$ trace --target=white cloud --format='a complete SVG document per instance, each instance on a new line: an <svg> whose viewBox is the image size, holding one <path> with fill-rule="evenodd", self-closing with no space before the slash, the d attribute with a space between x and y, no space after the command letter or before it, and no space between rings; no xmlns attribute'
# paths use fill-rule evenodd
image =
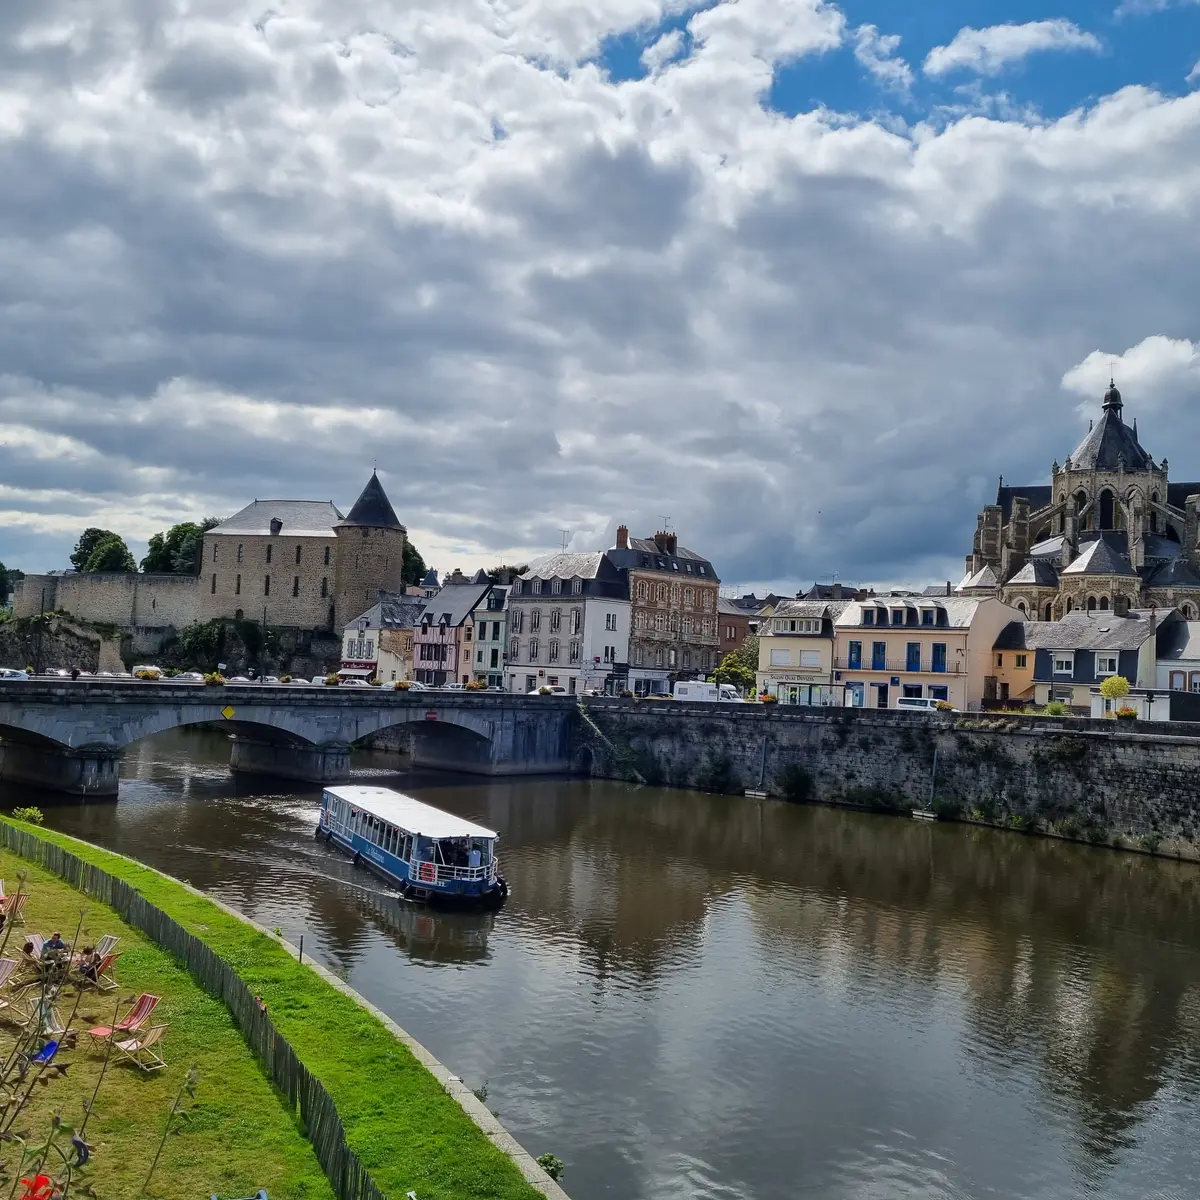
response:
<svg viewBox="0 0 1200 1200"><path fill-rule="evenodd" d="M1134 400L1144 410L1168 410L1173 406L1194 406L1200 391L1200 343L1153 334L1119 355L1095 350L1064 374L1061 384L1065 389L1086 398L1080 405L1080 411L1086 415L1094 413L1095 402L1113 378L1126 401Z"/></svg>
<svg viewBox="0 0 1200 1200"><path fill-rule="evenodd" d="M1199 59L1186 78L1186 81L1190 84L1200 84L1200 61Z"/></svg>
<svg viewBox="0 0 1200 1200"><path fill-rule="evenodd" d="M676 29L664 34L642 52L641 61L650 72L658 71L668 62L678 57L684 46L684 35L682 30Z"/></svg>
<svg viewBox="0 0 1200 1200"><path fill-rule="evenodd" d="M296 0L255 26L241 0L47 0L0 15L0 364L0 560L29 569L58 565L93 516L135 538L184 516L230 513L256 495L306 495L350 505L376 459L398 512L437 567L466 567L553 550L568 527L577 546L603 544L621 520L644 532L669 512L684 542L710 554L728 579L943 579L955 572L995 475L1038 481L1079 432L1059 389L1064 370L1098 345L1130 345L1180 326L1200 271L1200 91L1174 98L1133 86L1048 122L1010 106L911 127L814 109L789 120L766 106L777 67L848 39L842 12L817 0L727 0L689 18L690 43L666 44L648 78L614 84L593 60L606 38L686 13L674 0L605 0L573 7L543 0L502 7L455 0L416 9L382 0ZM1200 417L1146 392L1158 427L1141 433L1158 452L1200 444ZM936 498L920 520L896 521L894 494ZM854 33L854 48L899 63L890 37ZM1133 375L1124 390L1131 413L1142 403ZM1171 469L1200 474L1181 448Z"/></svg>
<svg viewBox="0 0 1200 1200"><path fill-rule="evenodd" d="M913 82L913 71L905 59L894 56L901 41L900 35L881 35L875 25L861 25L854 31L854 48L855 58L880 85L906 95L910 90Z"/></svg>
<svg viewBox="0 0 1200 1200"><path fill-rule="evenodd" d="M1005 24L979 29L964 26L948 45L938 46L929 52L923 68L926 75L936 76L959 70L970 70L985 74L996 74L1012 63L1020 62L1033 53L1052 51L1081 51L1100 52L1103 46L1097 37L1065 19L1052 19L1019 24Z"/></svg>

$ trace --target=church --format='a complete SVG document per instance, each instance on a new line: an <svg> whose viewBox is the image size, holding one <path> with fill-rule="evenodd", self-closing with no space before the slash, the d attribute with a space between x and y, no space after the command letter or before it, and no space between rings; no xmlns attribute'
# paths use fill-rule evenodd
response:
<svg viewBox="0 0 1200 1200"><path fill-rule="evenodd" d="M1133 609L1178 608L1186 620L1196 620L1200 607L1200 482L1170 482L1166 457L1158 462L1140 445L1136 422L1125 423L1121 393L1111 380L1098 419L1064 464L1052 463L1049 485L1007 486L1001 477L996 500L979 514L965 575L957 590L963 596L996 596L1034 620L1056 620L1073 611L1113 611L1121 616Z"/></svg>

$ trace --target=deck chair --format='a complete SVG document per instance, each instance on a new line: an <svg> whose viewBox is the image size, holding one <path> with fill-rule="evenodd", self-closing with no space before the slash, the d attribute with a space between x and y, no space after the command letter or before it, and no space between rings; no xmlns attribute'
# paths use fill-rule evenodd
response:
<svg viewBox="0 0 1200 1200"><path fill-rule="evenodd" d="M20 964L17 960L8 958L0 958L0 992L8 987L10 980Z"/></svg>
<svg viewBox="0 0 1200 1200"><path fill-rule="evenodd" d="M35 959L40 959L43 951L45 940L44 936L36 933L29 935L28 941L32 943L33 949L32 953Z"/></svg>
<svg viewBox="0 0 1200 1200"><path fill-rule="evenodd" d="M97 967L95 984L99 990L107 992L116 989L119 985L115 978L114 970L116 960L121 956L110 951L104 955Z"/></svg>
<svg viewBox="0 0 1200 1200"><path fill-rule="evenodd" d="M29 898L28 893L21 892L14 896L0 899L0 910L13 924L24 924L24 910Z"/></svg>
<svg viewBox="0 0 1200 1200"><path fill-rule="evenodd" d="M149 1072L164 1068L166 1064L159 1049L159 1045L169 1025L164 1024L150 1027L143 1031L135 1032L132 1036L113 1041L113 1047L117 1052L120 1061L129 1060L144 1071Z"/></svg>
<svg viewBox="0 0 1200 1200"><path fill-rule="evenodd" d="M88 1029L85 1034L95 1042L103 1042L113 1037L135 1033L143 1027L161 998L147 993L142 993L136 1000L126 1015L113 1026L99 1026Z"/></svg>
<svg viewBox="0 0 1200 1200"><path fill-rule="evenodd" d="M97 943L95 949L102 957L110 954L113 950L116 944L121 939L116 935L107 934L101 937Z"/></svg>
<svg viewBox="0 0 1200 1200"><path fill-rule="evenodd" d="M66 1025L57 1007L50 1001L42 996L40 988L34 994L26 999L32 1001L24 1016L16 1018L18 1023L25 1028L36 1026L42 1034L49 1038L58 1038L66 1032Z"/></svg>

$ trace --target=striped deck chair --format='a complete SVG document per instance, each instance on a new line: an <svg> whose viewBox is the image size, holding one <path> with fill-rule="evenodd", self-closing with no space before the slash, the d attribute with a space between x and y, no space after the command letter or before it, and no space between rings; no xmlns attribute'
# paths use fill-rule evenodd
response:
<svg viewBox="0 0 1200 1200"><path fill-rule="evenodd" d="M97 965L94 980L85 978L85 982L92 982L101 991L110 991L116 989L119 985L115 978L114 969L116 960L121 956L110 952L105 954Z"/></svg>
<svg viewBox="0 0 1200 1200"><path fill-rule="evenodd" d="M26 999L29 1006L24 1015L15 1019L23 1028L36 1027L39 1033L51 1038L57 1038L66 1032L66 1025L57 1007L47 998L42 995L40 989L27 989Z"/></svg>
<svg viewBox="0 0 1200 1200"><path fill-rule="evenodd" d="M113 1047L117 1052L120 1060L127 1060L132 1062L144 1071L150 1072L163 1068L166 1064L158 1046L169 1026L164 1024L150 1027L131 1036L113 1041Z"/></svg>
<svg viewBox="0 0 1200 1200"><path fill-rule="evenodd" d="M85 1034L94 1042L103 1042L113 1037L133 1034L143 1027L161 998L147 993L142 993L136 1000L127 1014L113 1026L99 1026L88 1029Z"/></svg>
<svg viewBox="0 0 1200 1200"><path fill-rule="evenodd" d="M0 958L0 991L4 990L8 987L10 980L20 964L17 960L8 958Z"/></svg>
<svg viewBox="0 0 1200 1200"><path fill-rule="evenodd" d="M24 910L29 898L28 893L21 892L11 897L0 898L0 910L13 924L24 924Z"/></svg>
<svg viewBox="0 0 1200 1200"><path fill-rule="evenodd" d="M44 946L46 940L44 936L36 933L29 935L28 940L33 946L32 954L35 959L40 959Z"/></svg>
<svg viewBox="0 0 1200 1200"><path fill-rule="evenodd" d="M97 943L95 949L102 957L110 954L113 950L116 944L120 939L115 935L108 934L101 937Z"/></svg>

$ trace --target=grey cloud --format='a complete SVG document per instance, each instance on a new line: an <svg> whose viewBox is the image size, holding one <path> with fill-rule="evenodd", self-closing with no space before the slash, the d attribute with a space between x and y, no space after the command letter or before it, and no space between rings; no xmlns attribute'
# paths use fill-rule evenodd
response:
<svg viewBox="0 0 1200 1200"><path fill-rule="evenodd" d="M230 102L241 100L253 93L268 91L272 82L269 63L262 58L231 46L220 46L198 41L178 46L148 80L151 92L171 107L184 109L200 118Z"/></svg>

